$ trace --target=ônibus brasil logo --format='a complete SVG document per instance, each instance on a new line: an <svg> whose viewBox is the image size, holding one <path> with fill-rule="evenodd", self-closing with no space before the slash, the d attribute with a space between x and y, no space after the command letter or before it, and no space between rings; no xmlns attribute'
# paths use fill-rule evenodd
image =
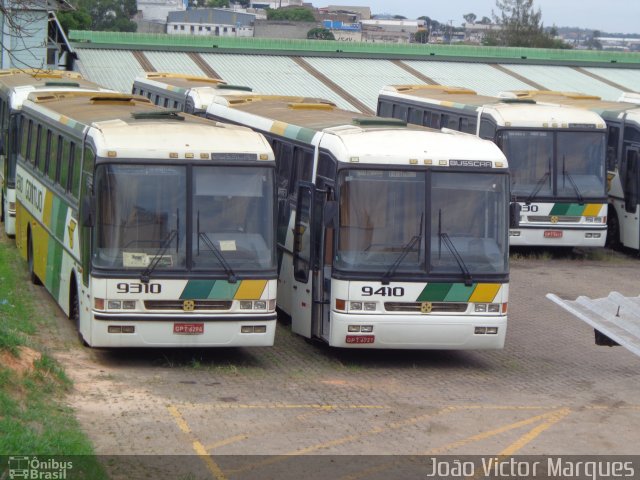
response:
<svg viewBox="0 0 640 480"><path fill-rule="evenodd" d="M56 480L63 480L67 479L67 471L73 469L72 462L68 461L61 461L50 458L43 460L35 456L10 456L8 462L8 467L9 479Z"/></svg>

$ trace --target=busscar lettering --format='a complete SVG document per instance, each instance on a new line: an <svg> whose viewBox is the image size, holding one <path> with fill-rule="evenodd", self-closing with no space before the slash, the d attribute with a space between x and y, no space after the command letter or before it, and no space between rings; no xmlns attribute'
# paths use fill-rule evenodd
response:
<svg viewBox="0 0 640 480"><path fill-rule="evenodd" d="M43 212L43 203L44 195L43 191L36 186L31 180L27 179L24 183L24 193L23 190L22 177L20 177L20 192L23 192L26 200L29 203L39 212Z"/></svg>
<svg viewBox="0 0 640 480"><path fill-rule="evenodd" d="M450 160L449 163L450 166L464 167L483 168L491 168L493 165L491 161L467 160Z"/></svg>

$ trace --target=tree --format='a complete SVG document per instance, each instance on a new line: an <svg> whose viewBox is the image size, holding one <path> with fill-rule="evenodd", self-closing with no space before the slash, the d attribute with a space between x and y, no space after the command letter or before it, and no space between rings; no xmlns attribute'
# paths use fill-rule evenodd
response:
<svg viewBox="0 0 640 480"><path fill-rule="evenodd" d="M92 20L90 29L98 31L123 31L134 32L138 29L134 21L129 20L137 13L137 7L136 0L78 0L76 8L80 11L88 13Z"/></svg>
<svg viewBox="0 0 640 480"><path fill-rule="evenodd" d="M415 33L414 38L414 42L424 44L429 43L429 30L424 29L426 30L419 30Z"/></svg>
<svg viewBox="0 0 640 480"><path fill-rule="evenodd" d="M92 18L86 11L74 10L75 11L61 12L56 15L65 33L68 34L70 30L91 30Z"/></svg>
<svg viewBox="0 0 640 480"><path fill-rule="evenodd" d="M206 0L205 5L207 6L205 7L216 8L229 8L230 4L229 0Z"/></svg>
<svg viewBox="0 0 640 480"><path fill-rule="evenodd" d="M468 24L474 24L477 17L474 13L469 13L465 15L463 15L463 17L467 23Z"/></svg>
<svg viewBox="0 0 640 480"><path fill-rule="evenodd" d="M556 48L566 48L564 42L558 41L545 32L541 20L542 13L540 9L534 10L533 0L496 0L496 5L499 10L499 16L492 12L495 22L501 26L500 30L487 35L487 42L494 42L498 45L517 47Z"/></svg>
<svg viewBox="0 0 640 480"><path fill-rule="evenodd" d="M318 40L335 40L335 36L329 29L323 28L312 28L307 34L307 39Z"/></svg>
<svg viewBox="0 0 640 480"><path fill-rule="evenodd" d="M292 7L294 8L274 9L267 9L267 20L284 20L291 21L310 22L314 22L315 18L312 11L303 7Z"/></svg>
<svg viewBox="0 0 640 480"><path fill-rule="evenodd" d="M481 20L476 23L487 25L489 25L493 22L492 21L489 17L483 16Z"/></svg>

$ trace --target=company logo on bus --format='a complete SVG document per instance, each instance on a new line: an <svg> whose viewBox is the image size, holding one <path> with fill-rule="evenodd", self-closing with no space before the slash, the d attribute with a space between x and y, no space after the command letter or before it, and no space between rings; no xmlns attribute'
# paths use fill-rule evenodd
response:
<svg viewBox="0 0 640 480"><path fill-rule="evenodd" d="M183 311L187 312L191 312L195 310L195 301L193 300L185 300L183 303Z"/></svg>
<svg viewBox="0 0 640 480"><path fill-rule="evenodd" d="M489 161L465 160L449 160L449 166L460 167L484 168L492 168L493 164Z"/></svg>

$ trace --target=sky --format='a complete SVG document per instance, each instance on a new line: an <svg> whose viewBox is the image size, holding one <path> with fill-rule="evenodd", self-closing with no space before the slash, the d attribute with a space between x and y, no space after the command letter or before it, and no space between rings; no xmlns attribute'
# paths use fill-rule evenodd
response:
<svg viewBox="0 0 640 480"><path fill-rule="evenodd" d="M542 13L542 22L545 27L577 27L611 33L640 33L640 0L534 0L534 9L540 9ZM404 16L412 20L420 16L426 16L441 23L448 23L452 20L455 27L464 23L463 14L474 13L480 20L484 15L492 19L491 10L498 12L495 0L443 0L435 1L413 0L332 0L331 5L354 5L370 6L373 13L386 13Z"/></svg>

